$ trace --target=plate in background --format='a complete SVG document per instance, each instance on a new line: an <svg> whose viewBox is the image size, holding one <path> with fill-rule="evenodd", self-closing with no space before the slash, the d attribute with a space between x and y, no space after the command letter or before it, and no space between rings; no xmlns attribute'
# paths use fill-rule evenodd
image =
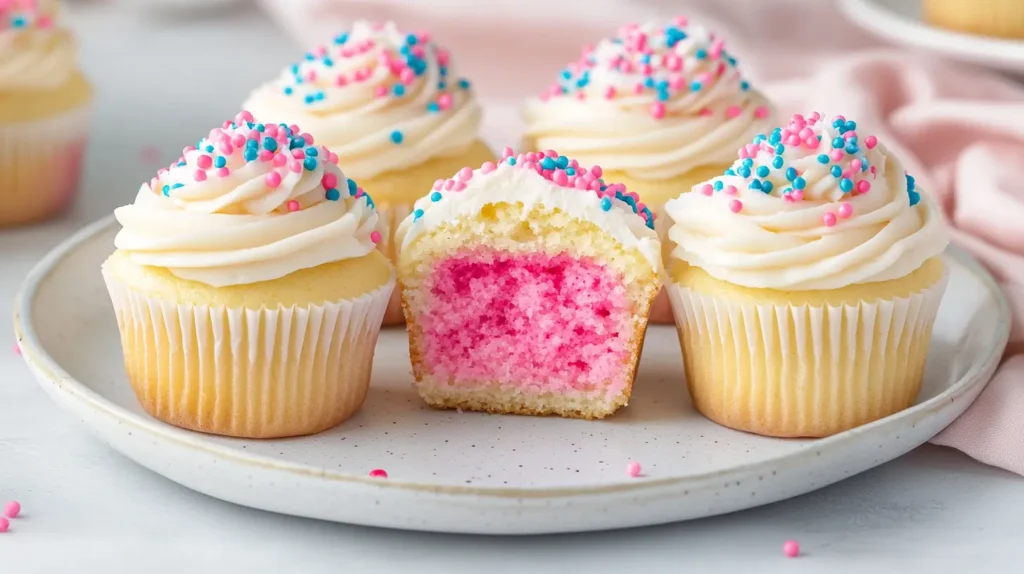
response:
<svg viewBox="0 0 1024 574"><path fill-rule="evenodd" d="M380 338L370 391L364 408L340 427L312 437L261 441L210 436L175 428L152 419L141 410L126 380L115 318L98 268L112 250L117 225L110 216L75 235L43 259L28 276L15 306L15 328L25 361L50 396L110 446L140 464L184 486L230 502L274 512L355 524L427 531L490 534L533 534L602 530L674 522L750 508L812 491L893 459L924 443L966 410L992 377L1009 335L1009 314L1005 300L992 278L968 255L952 248L949 253L950 283L937 318L922 391L914 408L823 440L789 440L760 437L716 426L693 411L686 393L677 336L671 327L649 328L631 405L605 421L590 421L435 411L422 404L412 387L405 330L386 330ZM630 459L642 464L643 476L631 479L625 470ZM374 467L388 470L387 480L367 477Z"/></svg>
<svg viewBox="0 0 1024 574"><path fill-rule="evenodd" d="M1018 74L1024 74L1024 41L965 34L935 27L923 21L921 13L921 0L840 0L839 5L848 18L861 27L895 44L918 49L958 60Z"/></svg>

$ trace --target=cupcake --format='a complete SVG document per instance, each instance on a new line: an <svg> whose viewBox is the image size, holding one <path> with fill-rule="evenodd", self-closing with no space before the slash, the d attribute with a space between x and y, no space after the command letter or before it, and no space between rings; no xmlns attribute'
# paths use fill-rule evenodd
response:
<svg viewBox="0 0 1024 574"><path fill-rule="evenodd" d="M183 151L183 158L142 186L133 204L114 211L122 229L115 238L116 250L101 267L118 320L128 378L143 408L155 418L186 429L236 437L265 438L311 434L336 426L358 409L366 396L377 335L395 282L393 266L375 247L385 234L371 198L338 168L338 156L292 126L257 123L246 111Z"/></svg>
<svg viewBox="0 0 1024 574"><path fill-rule="evenodd" d="M264 121L298 123L337 153L348 174L358 180L378 201L379 212L392 231L411 212L413 203L435 180L448 177L462 167L496 159L479 137L482 112L467 80L459 77L448 51L434 43L427 33L411 34L400 32L394 23L378 24L357 20L349 31L339 34L330 46L322 46L305 55L305 60L288 68L275 80L256 89L244 106ZM402 323L400 294L396 291L385 318L386 325ZM394 261L396 248L393 237L388 235L378 247Z"/></svg>
<svg viewBox="0 0 1024 574"><path fill-rule="evenodd" d="M10 0L0 3L0 139L0 199L5 207L0 213L0 225L16 225L44 219L61 211L73 201L79 183L93 97L91 86L76 68L76 45L70 33L54 26L59 4L52 0Z"/></svg>
<svg viewBox="0 0 1024 574"><path fill-rule="evenodd" d="M923 0L923 13L925 20L934 25L951 30L972 34L1013 39L1024 39L1024 3L1020 0Z"/></svg>
<svg viewBox="0 0 1024 574"><path fill-rule="evenodd" d="M438 182L401 225L399 268L416 388L430 406L501 413L547 415L592 419L606 417L628 402L644 338L649 307L660 289L660 246L650 210L620 184L605 184L599 167L588 169L554 152L513 155L508 148L497 166L489 161L476 171L465 167L453 178Z"/></svg>
<svg viewBox="0 0 1024 574"><path fill-rule="evenodd" d="M816 113L807 118L796 114L788 125L741 148L738 160L723 174L668 202L670 252L666 281L683 350L686 377L695 407L709 419L731 428L778 437L824 437L879 419L913 405L920 387L933 324L946 283L946 272L941 255L948 241L940 211L933 199L917 187L898 159L873 136L859 133L856 123L840 116L825 120Z"/></svg>
<svg viewBox="0 0 1024 574"><path fill-rule="evenodd" d="M584 49L581 59L563 69L560 79L539 98L528 102L525 111L527 145L535 150L557 149L586 163L603 165L606 180L620 182L640 195L641 200L658 214L667 200L724 171L735 157L736 149L772 127L772 109L767 100L742 77L734 57L725 50L722 39L682 17L670 22L626 25L615 37L600 41L595 47ZM655 322L672 322L667 297L661 296L650 319Z"/></svg>

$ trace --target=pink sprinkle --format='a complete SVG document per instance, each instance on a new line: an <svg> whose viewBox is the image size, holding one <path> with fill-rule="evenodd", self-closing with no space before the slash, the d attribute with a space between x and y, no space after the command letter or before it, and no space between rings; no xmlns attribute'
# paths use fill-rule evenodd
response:
<svg viewBox="0 0 1024 574"><path fill-rule="evenodd" d="M676 26L681 27L686 27L688 24L688 20L686 17L682 16L677 16L674 21Z"/></svg>
<svg viewBox="0 0 1024 574"><path fill-rule="evenodd" d="M411 84L415 80L415 75L414 71L410 68L406 66L399 74L399 80L402 84L407 85Z"/></svg>
<svg viewBox="0 0 1024 574"><path fill-rule="evenodd" d="M795 190L787 196L791 197L794 202L802 201L805 193L801 190Z"/></svg>
<svg viewBox="0 0 1024 574"><path fill-rule="evenodd" d="M22 352L18 343L14 343L13 350L16 355L21 356Z"/></svg>
<svg viewBox="0 0 1024 574"><path fill-rule="evenodd" d="M817 149L821 143L815 136L811 136L806 139L804 143L810 149Z"/></svg>
<svg viewBox="0 0 1024 574"><path fill-rule="evenodd" d="M544 151L544 157L554 158L558 158L559 157L559 153L555 150L551 149Z"/></svg>
<svg viewBox="0 0 1024 574"><path fill-rule="evenodd" d="M588 184L587 180L581 177L575 176L570 181L570 185L576 189L585 190L588 188ZM638 210L640 209L638 206Z"/></svg>
<svg viewBox="0 0 1024 574"><path fill-rule="evenodd" d="M668 54L664 56L663 62L665 66L668 70L676 72L681 71L682 67L682 59L678 55L672 54Z"/></svg>
<svg viewBox="0 0 1024 574"><path fill-rule="evenodd" d="M312 146L314 143L314 137L309 133L303 133L301 136L305 142L307 146Z"/></svg>
<svg viewBox="0 0 1024 574"><path fill-rule="evenodd" d="M355 196L357 198L359 198L366 194L365 193L364 189L361 187L357 187L357 188Z"/></svg>
<svg viewBox="0 0 1024 574"><path fill-rule="evenodd" d="M740 106L736 105L732 105L727 108L726 113L726 117L730 119L734 118L740 115L742 110Z"/></svg>
<svg viewBox="0 0 1024 574"><path fill-rule="evenodd" d="M347 85L348 81L347 77L343 74L341 74L336 77L335 81L335 85L340 87L343 86Z"/></svg>
<svg viewBox="0 0 1024 574"><path fill-rule="evenodd" d="M249 111L243 110L236 116L236 123L254 122L254 117Z"/></svg>
<svg viewBox="0 0 1024 574"><path fill-rule="evenodd" d="M566 186L568 182L568 178L566 173L562 170L555 170L552 175L552 181L557 185L562 186Z"/></svg>
<svg viewBox="0 0 1024 574"><path fill-rule="evenodd" d="M822 218L823 224L828 227L836 226L837 220L836 215L831 212L826 212Z"/></svg>
<svg viewBox="0 0 1024 574"><path fill-rule="evenodd" d="M701 186L700 190L704 195L709 196L713 195L713 187L710 183L706 183Z"/></svg>
<svg viewBox="0 0 1024 574"><path fill-rule="evenodd" d="M838 209L838 213L839 217L845 219L850 217L853 212L853 208L851 204L847 202L842 202Z"/></svg>
<svg viewBox="0 0 1024 574"><path fill-rule="evenodd" d="M598 165L596 165L591 168L590 173L596 178L600 178L603 174L603 169Z"/></svg>
<svg viewBox="0 0 1024 574"><path fill-rule="evenodd" d="M872 135L873 136L867 136L864 141L867 148L872 149L877 145L878 141L876 137Z"/></svg>
<svg viewBox="0 0 1024 574"><path fill-rule="evenodd" d="M230 175L230 169L226 167L222 167L217 169L216 173L219 177L224 178Z"/></svg>
<svg viewBox="0 0 1024 574"><path fill-rule="evenodd" d="M289 212L294 212L299 211L301 206L297 200L291 200L287 202L286 206Z"/></svg>
<svg viewBox="0 0 1024 574"><path fill-rule="evenodd" d="M463 181L468 181L472 178L473 174L473 170L468 167L462 167L457 174L458 178Z"/></svg>
<svg viewBox="0 0 1024 574"><path fill-rule="evenodd" d="M273 137L277 137L280 127L276 124L271 124L265 124L265 132L267 136Z"/></svg>
<svg viewBox="0 0 1024 574"><path fill-rule="evenodd" d="M274 157L274 153L268 150L264 149L259 152L258 157L261 161L266 162L272 161Z"/></svg>
<svg viewBox="0 0 1024 574"><path fill-rule="evenodd" d="M465 190L467 186L465 182L463 181L457 181L453 186L453 191L460 192Z"/></svg>
<svg viewBox="0 0 1024 574"><path fill-rule="evenodd" d="M306 79L311 82L315 82L317 78L317 74L315 70L310 70L306 75Z"/></svg>
<svg viewBox="0 0 1024 574"><path fill-rule="evenodd" d="M322 186L326 189L331 189L336 187L338 182L337 176L333 173L325 173L321 181Z"/></svg>
<svg viewBox="0 0 1024 574"><path fill-rule="evenodd" d="M244 135L240 134L235 134L231 140L231 143L236 147L243 147L246 143L247 139Z"/></svg>
<svg viewBox="0 0 1024 574"><path fill-rule="evenodd" d="M615 98L616 94L616 88L613 86L608 86L605 91L604 94L605 99L609 99L610 100Z"/></svg>
<svg viewBox="0 0 1024 574"><path fill-rule="evenodd" d="M630 477L639 477L641 473L641 467L639 463L635 461L630 461L627 466L627 472Z"/></svg>
<svg viewBox="0 0 1024 574"><path fill-rule="evenodd" d="M769 111L766 106L760 106L755 109L754 116L755 118L762 119L768 117Z"/></svg>
<svg viewBox="0 0 1024 574"><path fill-rule="evenodd" d="M831 159L834 161L838 161L842 160L844 152L840 149L834 149L831 153Z"/></svg>
<svg viewBox="0 0 1024 574"><path fill-rule="evenodd" d="M218 149L223 155L228 156L232 154L234 150L234 146L232 145L230 141L225 140L218 143Z"/></svg>
<svg viewBox="0 0 1024 574"><path fill-rule="evenodd" d="M36 23L37 27L41 29L48 29L52 26L53 22L51 18L47 16L41 16L37 18Z"/></svg>
<svg viewBox="0 0 1024 574"><path fill-rule="evenodd" d="M302 162L296 160L290 162L288 166L290 171L294 173L301 173L303 169L303 165Z"/></svg>
<svg viewBox="0 0 1024 574"><path fill-rule="evenodd" d="M0 517L0 533L4 533L8 531L9 527L9 522L6 518Z"/></svg>
<svg viewBox="0 0 1024 574"><path fill-rule="evenodd" d="M729 209L734 213L738 213L742 210L743 206L742 202L736 199L734 199L729 202Z"/></svg>
<svg viewBox="0 0 1024 574"><path fill-rule="evenodd" d="M655 102L651 107L651 112L652 116L656 119L662 119L665 115L666 112L664 103L660 102Z"/></svg>
<svg viewBox="0 0 1024 574"><path fill-rule="evenodd" d="M450 58L450 55L448 51L444 49L437 49L436 53L437 60L440 66L447 66Z"/></svg>
<svg viewBox="0 0 1024 574"><path fill-rule="evenodd" d="M282 153L283 154L278 154L274 156L273 162L274 166L279 167L283 167L287 164L288 160L288 156Z"/></svg>
<svg viewBox="0 0 1024 574"><path fill-rule="evenodd" d="M725 187L724 192L725 194L733 196L737 194L737 189L734 185L729 185Z"/></svg>
<svg viewBox="0 0 1024 574"><path fill-rule="evenodd" d="M699 115L703 117L708 117L713 115L713 110L707 107L703 107L699 112Z"/></svg>
<svg viewBox="0 0 1024 574"><path fill-rule="evenodd" d="M381 242L382 238L380 232L375 230L370 235L370 237L371 241L375 244L379 244Z"/></svg>
<svg viewBox="0 0 1024 574"><path fill-rule="evenodd" d="M514 150L510 147L507 146L503 148L502 157L503 160L507 159L508 157L512 157L514 154Z"/></svg>
<svg viewBox="0 0 1024 574"><path fill-rule="evenodd" d="M440 110L446 110L450 108L452 104L452 98L451 94L447 93L443 93L438 97L437 102L438 106Z"/></svg>
<svg viewBox="0 0 1024 574"><path fill-rule="evenodd" d="M304 150L299 148L298 148L291 150L291 154L294 159L304 159L306 154Z"/></svg>
<svg viewBox="0 0 1024 574"><path fill-rule="evenodd" d="M492 162L485 162L481 167L481 173L487 174L495 170L497 166Z"/></svg>
<svg viewBox="0 0 1024 574"><path fill-rule="evenodd" d="M369 474L370 477L379 478L388 478L388 475L386 471L382 469L372 469Z"/></svg>
<svg viewBox="0 0 1024 574"><path fill-rule="evenodd" d="M869 192L871 188L871 182L865 179L860 181L856 184L856 188L859 194L863 194Z"/></svg>
<svg viewBox="0 0 1024 574"><path fill-rule="evenodd" d="M280 173L276 172L269 172L265 177L265 182L268 187L272 188L276 188L280 185L282 181L282 177Z"/></svg>
<svg viewBox="0 0 1024 574"><path fill-rule="evenodd" d="M205 171L201 170L196 170L193 175L195 182L201 182L207 180L207 175Z"/></svg>
<svg viewBox="0 0 1024 574"><path fill-rule="evenodd" d="M388 96L389 92L388 88L383 85L379 85L375 90L375 96L379 98L383 98Z"/></svg>
<svg viewBox="0 0 1024 574"><path fill-rule="evenodd" d="M798 542L794 540L786 540L783 545L783 551L784 555L790 558L794 558L800 555L800 547Z"/></svg>

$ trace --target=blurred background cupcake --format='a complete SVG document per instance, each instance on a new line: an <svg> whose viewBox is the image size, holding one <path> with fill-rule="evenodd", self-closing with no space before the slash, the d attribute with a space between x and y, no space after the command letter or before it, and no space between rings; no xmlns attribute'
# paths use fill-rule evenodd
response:
<svg viewBox="0 0 1024 574"><path fill-rule="evenodd" d="M772 109L767 100L742 77L734 57L727 51L721 38L682 17L667 21L625 25L616 35L584 49L580 59L564 68L559 79L539 98L529 101L525 109L526 145L535 150L557 149L584 162L602 165L607 181L622 182L656 213L660 213L666 200L711 177L721 174L734 159L736 149L772 125ZM667 300L662 296L652 311L652 322L672 322Z"/></svg>
<svg viewBox="0 0 1024 574"><path fill-rule="evenodd" d="M59 5L55 0L7 0L0 3L0 199L5 207L0 212L0 225L15 225L40 220L59 212L69 205L75 196L80 178L93 97L90 85L77 69L75 41L69 32L59 27L57 20Z"/></svg>
<svg viewBox="0 0 1024 574"><path fill-rule="evenodd" d="M923 13L926 21L943 28L973 34L1006 38L1024 38L1024 1L1020 0L923 0Z"/></svg>
<svg viewBox="0 0 1024 574"><path fill-rule="evenodd" d="M391 230L379 247L395 260L394 228L411 212L414 201L429 191L435 180L448 178L465 165L479 165L496 157L479 138L482 109L473 94L469 80L459 76L449 51L433 42L427 33L402 33L393 22L379 23L358 20L347 30L339 33L329 45L321 46L306 54L305 60L286 69L281 76L254 91L245 105L260 121L298 123L338 154L347 172L377 199L381 215ZM398 291L385 317L385 325L403 322Z"/></svg>
<svg viewBox="0 0 1024 574"><path fill-rule="evenodd" d="M382 317L396 280L393 266L375 246L382 240L378 215L369 196L339 169L338 157L307 134L286 126L257 123L245 111L184 151L184 156L141 187L134 203L114 211L122 229L115 238L116 250L103 265L103 274L118 319L127 376L143 408L157 419L187 429L230 436L264 438L312 434L340 424L361 406L368 390L374 352Z"/></svg>
<svg viewBox="0 0 1024 574"><path fill-rule="evenodd" d="M937 202L919 188L898 159L873 136L859 130L856 123L841 116L825 119L816 114L800 116L740 149L738 159L727 172L667 203L671 256L668 262L669 290L683 351L686 378L695 407L707 417L727 427L771 436L820 438L885 417L912 405L920 388L933 324L947 281L941 255L949 240Z"/></svg>

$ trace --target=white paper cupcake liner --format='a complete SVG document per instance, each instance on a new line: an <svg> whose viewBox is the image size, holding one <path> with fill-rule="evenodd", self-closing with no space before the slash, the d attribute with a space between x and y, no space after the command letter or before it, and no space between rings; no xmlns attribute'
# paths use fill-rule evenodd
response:
<svg viewBox="0 0 1024 574"><path fill-rule="evenodd" d="M680 336L688 385L696 408L711 419L729 427L772 436L826 436L881 418L912 405L919 390L932 329L948 277L945 273L938 282L906 297L884 299L834 306L760 304L746 300L708 295L673 283L667 286Z"/></svg>
<svg viewBox="0 0 1024 574"><path fill-rule="evenodd" d="M263 438L312 434L338 425L362 405L369 383L374 352L382 318L395 283L394 276L383 286L355 299L308 306L253 310L181 303L148 296L127 286L104 269L104 276L115 310L121 334L127 374L142 406L154 417L174 425L200 431L233 436Z"/></svg>
<svg viewBox="0 0 1024 574"><path fill-rule="evenodd" d="M19 224L38 220L61 211L71 203L78 189L92 112L92 104L85 104L77 109L41 120L13 123L0 123L0 201L5 206L0 212L0 225Z"/></svg>

